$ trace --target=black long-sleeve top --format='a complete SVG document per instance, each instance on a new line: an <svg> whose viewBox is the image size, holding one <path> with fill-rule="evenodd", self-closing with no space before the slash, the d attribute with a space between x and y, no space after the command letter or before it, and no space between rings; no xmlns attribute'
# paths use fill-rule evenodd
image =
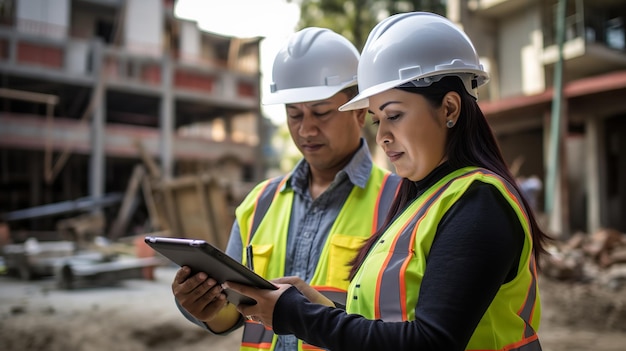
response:
<svg viewBox="0 0 626 351"><path fill-rule="evenodd" d="M464 350L474 330L501 286L515 277L524 242L524 232L516 213L497 189L489 184L475 181L442 218L429 254L416 308L416 320L408 322L384 322L380 320L369 320L361 316L348 314L342 309L328 307L311 303L293 287L289 289L278 299L273 316L273 329L276 334L292 334L312 344L332 350L443 350L447 351ZM419 195L451 171L448 165L442 165L424 179L416 183Z"/></svg>

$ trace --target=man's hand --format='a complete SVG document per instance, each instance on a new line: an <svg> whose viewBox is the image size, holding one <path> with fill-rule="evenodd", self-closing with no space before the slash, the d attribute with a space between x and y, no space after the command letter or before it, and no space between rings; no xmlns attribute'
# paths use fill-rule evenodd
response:
<svg viewBox="0 0 626 351"><path fill-rule="evenodd" d="M226 299L226 295L222 292L222 288L215 279L211 278L205 273L201 272L190 276L191 270L188 266L183 266L177 272L172 284L172 291L175 297L181 306L198 320L206 322L213 320L216 316L228 303Z"/></svg>

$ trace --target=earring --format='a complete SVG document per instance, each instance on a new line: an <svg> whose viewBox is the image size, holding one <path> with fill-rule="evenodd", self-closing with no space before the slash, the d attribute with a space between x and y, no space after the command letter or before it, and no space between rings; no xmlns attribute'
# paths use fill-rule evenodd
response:
<svg viewBox="0 0 626 351"><path fill-rule="evenodd" d="M454 125L454 121L452 120L447 120L446 124L447 128L452 128Z"/></svg>

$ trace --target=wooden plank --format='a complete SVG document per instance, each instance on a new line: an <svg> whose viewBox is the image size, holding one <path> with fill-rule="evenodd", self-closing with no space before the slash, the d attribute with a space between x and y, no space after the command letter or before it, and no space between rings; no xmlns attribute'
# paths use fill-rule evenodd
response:
<svg viewBox="0 0 626 351"><path fill-rule="evenodd" d="M212 244L217 245L219 244L217 234L211 214L211 209L205 195L206 184L204 184L200 178L196 178L196 193L199 204L200 212L204 218L207 224L205 228L206 232L205 234L206 236Z"/></svg>
<svg viewBox="0 0 626 351"><path fill-rule="evenodd" d="M113 240L115 240L124 235L131 218L137 207L137 197L138 189L145 175L145 169L141 164L137 164L134 168L126 189L122 203L117 215L109 230L108 237Z"/></svg>
<svg viewBox="0 0 626 351"><path fill-rule="evenodd" d="M167 188L160 191L163 196L164 204L165 216L168 220L169 228L170 231L174 237L185 237L185 232L180 220L180 210L182 210L179 206L180 204L176 200L174 194L171 189ZM185 213L184 211L181 213Z"/></svg>
<svg viewBox="0 0 626 351"><path fill-rule="evenodd" d="M224 250L226 247L232 224L234 220L234 213L230 211L230 207L228 203L227 194L227 190L221 185L214 181L209 186L205 195L208 199L210 205L211 221L215 229L217 246Z"/></svg>
<svg viewBox="0 0 626 351"><path fill-rule="evenodd" d="M145 164L148 169L150 176L156 179L161 178L161 170L153 159L148 153L140 140L134 139L134 144L137 149L139 153L141 158Z"/></svg>
<svg viewBox="0 0 626 351"><path fill-rule="evenodd" d="M152 230L165 230L169 229L166 219L165 221L164 211L160 210L156 203L151 184L151 182L148 178L144 177L142 180L142 192L144 197L144 201L148 211Z"/></svg>

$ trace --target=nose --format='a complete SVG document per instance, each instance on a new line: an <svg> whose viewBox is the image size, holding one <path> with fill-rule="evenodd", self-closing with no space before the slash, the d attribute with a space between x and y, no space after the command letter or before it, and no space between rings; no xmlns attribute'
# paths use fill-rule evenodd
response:
<svg viewBox="0 0 626 351"><path fill-rule="evenodd" d="M386 129L379 126L376 136L376 141L379 146L382 146L391 143L393 140L391 133L389 133Z"/></svg>
<svg viewBox="0 0 626 351"><path fill-rule="evenodd" d="M316 118L309 113L305 112L301 120L300 127L299 125L298 131L299 135L303 137L315 136L318 132L318 128Z"/></svg>

